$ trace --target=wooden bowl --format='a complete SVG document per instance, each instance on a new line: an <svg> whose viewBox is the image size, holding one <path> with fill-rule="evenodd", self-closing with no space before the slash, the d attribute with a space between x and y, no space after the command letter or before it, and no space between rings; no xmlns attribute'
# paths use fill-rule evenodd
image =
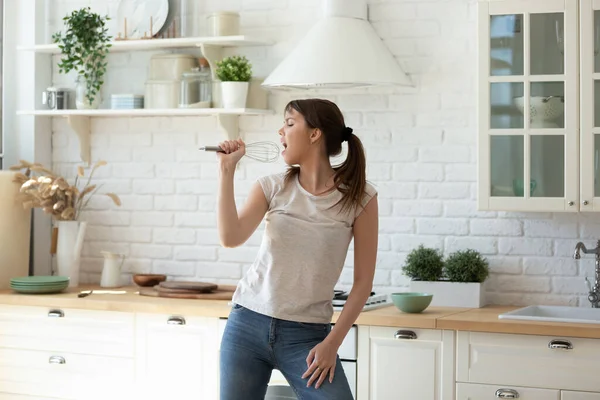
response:
<svg viewBox="0 0 600 400"><path fill-rule="evenodd" d="M133 280L138 286L147 287L152 287L159 284L161 282L165 281L167 277L163 274L133 274Z"/></svg>

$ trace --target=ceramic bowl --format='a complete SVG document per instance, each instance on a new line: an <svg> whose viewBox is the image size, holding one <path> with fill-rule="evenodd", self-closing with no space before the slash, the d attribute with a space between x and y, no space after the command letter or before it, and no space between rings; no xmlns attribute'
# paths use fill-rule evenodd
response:
<svg viewBox="0 0 600 400"><path fill-rule="evenodd" d="M397 308L403 312L410 313L419 313L425 310L430 304L432 300L433 295L428 293L414 292L403 292L399 293L395 293L391 294L392 301Z"/></svg>
<svg viewBox="0 0 600 400"><path fill-rule="evenodd" d="M561 96L532 96L530 99L530 123L532 128L557 128L556 120L564 115L564 98ZM514 103L518 110L523 114L524 112L524 97L521 96L514 99Z"/></svg>
<svg viewBox="0 0 600 400"><path fill-rule="evenodd" d="M166 280L166 275L160 274L133 274L133 280L138 286L147 287L152 287Z"/></svg>

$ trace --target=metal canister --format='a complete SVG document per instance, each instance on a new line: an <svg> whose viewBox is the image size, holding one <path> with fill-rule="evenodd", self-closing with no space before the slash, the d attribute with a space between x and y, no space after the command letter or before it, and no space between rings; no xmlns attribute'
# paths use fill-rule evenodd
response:
<svg viewBox="0 0 600 400"><path fill-rule="evenodd" d="M48 109L57 110L63 110L69 108L69 89L61 88L50 87L46 89L46 91L42 92L42 103L46 105Z"/></svg>

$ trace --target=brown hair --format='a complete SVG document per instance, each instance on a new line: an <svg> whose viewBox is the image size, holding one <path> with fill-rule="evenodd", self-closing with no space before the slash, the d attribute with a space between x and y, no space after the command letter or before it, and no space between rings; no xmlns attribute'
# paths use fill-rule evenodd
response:
<svg viewBox="0 0 600 400"><path fill-rule="evenodd" d="M352 129L345 126L344 117L336 104L330 101L322 99L304 99L290 101L285 108L285 113L293 109L304 116L308 128L321 130L325 141L326 152L329 157L339 155L342 149L342 141L348 141L348 152L346 160L340 164L333 167L335 171L334 184L342 194L342 199L336 204L341 204L341 211L348 211L361 207L366 184L366 162L364 149L362 143L358 137L352 133ZM285 179L287 183L299 173L300 169L295 165L288 169Z"/></svg>

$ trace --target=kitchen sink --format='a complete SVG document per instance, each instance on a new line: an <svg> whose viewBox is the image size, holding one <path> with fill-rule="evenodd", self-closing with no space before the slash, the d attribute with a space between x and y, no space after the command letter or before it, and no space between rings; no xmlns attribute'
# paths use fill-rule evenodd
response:
<svg viewBox="0 0 600 400"><path fill-rule="evenodd" d="M590 308L561 306L529 306L508 312L499 315L499 319L521 320L540 321L546 321L572 323L577 323L600 324L600 308Z"/></svg>

